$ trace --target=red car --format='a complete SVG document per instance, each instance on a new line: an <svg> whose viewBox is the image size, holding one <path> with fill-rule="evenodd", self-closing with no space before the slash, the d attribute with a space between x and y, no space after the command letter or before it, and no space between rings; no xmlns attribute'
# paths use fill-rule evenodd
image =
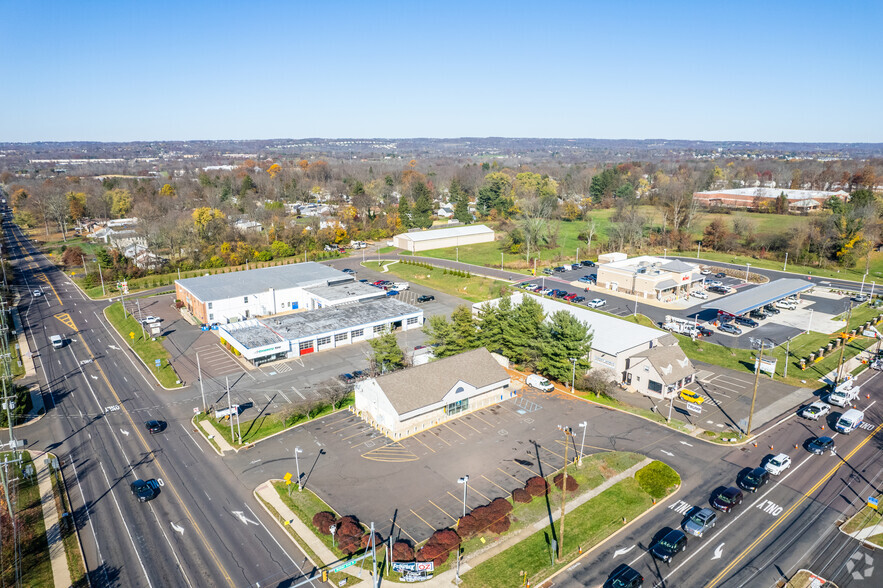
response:
<svg viewBox="0 0 883 588"><path fill-rule="evenodd" d="M375 286L380 286L384 284L385 282L385 280L379 280L371 283Z"/></svg>
<svg viewBox="0 0 883 588"><path fill-rule="evenodd" d="M563 297L564 300L572 301L574 299L579 295L575 293L570 293Z"/></svg>

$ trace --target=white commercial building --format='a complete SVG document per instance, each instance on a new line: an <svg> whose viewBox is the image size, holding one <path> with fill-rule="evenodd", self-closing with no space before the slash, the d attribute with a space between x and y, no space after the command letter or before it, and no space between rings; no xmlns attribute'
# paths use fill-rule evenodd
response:
<svg viewBox="0 0 883 588"><path fill-rule="evenodd" d="M502 401L515 395L508 373L489 351L483 347L460 354L359 382L355 387L355 407L360 417L391 439L401 439L465 414Z"/></svg>
<svg viewBox="0 0 883 588"><path fill-rule="evenodd" d="M418 231L414 231L393 236L393 246L412 252L417 252L435 249L464 246L478 243L493 242L495 237L494 231L485 225L466 225L441 229Z"/></svg>
<svg viewBox="0 0 883 588"><path fill-rule="evenodd" d="M694 288L701 288L705 278L700 274L698 265L677 260L673 260L652 256L642 256L628 259L622 254L617 254L623 256L614 261L599 264L597 271L597 286L601 289L608 289L622 294L631 295L668 302L687 297Z"/></svg>

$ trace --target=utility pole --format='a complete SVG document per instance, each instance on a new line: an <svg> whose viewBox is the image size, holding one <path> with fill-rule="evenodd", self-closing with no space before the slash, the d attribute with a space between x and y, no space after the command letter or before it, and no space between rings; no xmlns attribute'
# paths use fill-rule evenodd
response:
<svg viewBox="0 0 883 588"><path fill-rule="evenodd" d="M233 441L234 436L233 427L232 408L232 404L229 385L229 376L225 377L226 383L226 389L228 401L228 409L229 413L228 416L230 420L230 429L231 441Z"/></svg>
<svg viewBox="0 0 883 588"><path fill-rule="evenodd" d="M765 341L761 340L760 343L760 353L757 360L757 365L755 369L755 379L752 400L749 415L749 417L746 435L750 435L752 427L752 423L759 380L759 374L761 370Z"/></svg>
<svg viewBox="0 0 883 588"><path fill-rule="evenodd" d="M559 429L563 431L565 435L565 445L564 466L563 470L564 476L562 484L562 493L560 517L560 524L559 529L557 562L560 563L564 554L564 527L565 513L566 493L567 477L568 455L568 446L570 442L569 438L573 435L571 427L563 427L559 426Z"/></svg>
<svg viewBox="0 0 883 588"><path fill-rule="evenodd" d="M207 412L207 407L205 399L204 388L201 372L200 362L198 353L196 354L198 373L198 378L199 380L202 399L203 408L203 412Z"/></svg>
<svg viewBox="0 0 883 588"><path fill-rule="evenodd" d="M136 299L136 300L138 311L139 316L138 321L140 323L142 331L142 340L143 338L146 342L146 333L144 328L143 317L140 307L140 299Z"/></svg>
<svg viewBox="0 0 883 588"><path fill-rule="evenodd" d="M98 263L99 274L101 282L102 290L102 296L106 295L104 282L103 281L103 276L102 269L100 263Z"/></svg>
<svg viewBox="0 0 883 588"><path fill-rule="evenodd" d="M376 543L376 539L374 526L374 522L372 521L370 529L371 533L372 564L372 572L373 584L374 588L379 588L379 583L380 579L377 573Z"/></svg>
<svg viewBox="0 0 883 588"><path fill-rule="evenodd" d="M844 340L841 346L841 352L839 357L837 370L834 382L833 387L835 390L840 381L841 374L845 349L847 342L846 333L842 333L840 337ZM850 303L847 315L847 321L846 329L848 329L851 316L852 304Z"/></svg>
<svg viewBox="0 0 883 588"><path fill-rule="evenodd" d="M790 357L790 339L788 339L786 345L786 361L784 369L783 378L787 378L788 365Z"/></svg>

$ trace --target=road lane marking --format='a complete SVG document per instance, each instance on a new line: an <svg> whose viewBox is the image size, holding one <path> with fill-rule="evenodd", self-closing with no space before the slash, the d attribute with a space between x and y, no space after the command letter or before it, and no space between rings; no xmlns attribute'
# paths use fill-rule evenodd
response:
<svg viewBox="0 0 883 588"><path fill-rule="evenodd" d="M753 550L756 546L779 526L784 521L817 490L820 486L826 482L860 449L872 439L873 439L883 426L883 423L877 427L873 433L864 439L846 456L833 467L811 488L807 492L802 494L800 499L793 505L753 542L735 559L723 570L708 583L705 588L712 588L717 585L726 574L727 574Z"/></svg>
<svg viewBox="0 0 883 588"><path fill-rule="evenodd" d="M134 551L147 581L148 586L152 586L149 576L139 553L127 524L113 490L113 486L110 481L101 461L99 464L108 486L108 491L113 499L121 519L126 530Z"/></svg>

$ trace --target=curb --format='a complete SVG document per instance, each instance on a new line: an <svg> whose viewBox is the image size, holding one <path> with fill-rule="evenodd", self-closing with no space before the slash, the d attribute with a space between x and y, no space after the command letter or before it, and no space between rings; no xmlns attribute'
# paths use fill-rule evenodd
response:
<svg viewBox="0 0 883 588"><path fill-rule="evenodd" d="M154 379L158 387L164 390L172 391L185 389L187 386L182 383L181 386L174 388L169 388L162 385L146 363L129 344L124 336L120 333L107 316L106 312L109 306L108 304L103 310L102 313L105 319L112 328L113 326L113 331L117 333L134 356L141 362L145 369Z"/></svg>
<svg viewBox="0 0 883 588"><path fill-rule="evenodd" d="M260 488L266 484L272 487L272 479L264 482L258 486L253 491L253 495L261 506L273 519L283 532L295 545L298 549L304 552L304 556L312 565L315 569L322 569L326 564L318 564L303 550L298 542L280 521L281 516L276 512L271 512L263 499L259 496L258 491Z"/></svg>
<svg viewBox="0 0 883 588"><path fill-rule="evenodd" d="M191 419L191 423L194 427L194 428L200 435L219 456L223 458L224 454L211 440L207 438L207 434L203 428L197 424L196 420L196 414ZM234 448L234 451L239 451Z"/></svg>

